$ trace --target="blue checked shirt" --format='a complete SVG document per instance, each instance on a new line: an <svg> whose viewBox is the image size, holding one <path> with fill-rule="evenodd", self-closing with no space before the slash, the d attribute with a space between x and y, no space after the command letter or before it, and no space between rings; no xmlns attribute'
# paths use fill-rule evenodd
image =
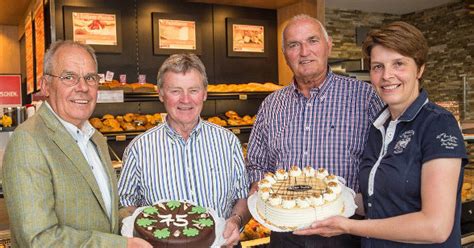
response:
<svg viewBox="0 0 474 248"><path fill-rule="evenodd" d="M141 206L150 205L159 200L186 200L195 202L203 206L215 209L220 217L229 218L236 200L247 197L249 185L241 147L239 140L233 133L226 129L205 121L200 120L186 141L166 123L160 125L136 137L125 150L123 168L119 182L119 188L120 202L122 206Z"/></svg>
<svg viewBox="0 0 474 248"><path fill-rule="evenodd" d="M384 105L370 84L335 74L329 71L325 81L321 87L311 89L309 99L300 93L294 82L282 89L273 93L266 98L259 109L256 122L253 127L248 146L248 170L250 182L255 182L263 178L265 172L273 172L280 167L287 170L294 164L302 168L309 165L315 168L324 167L331 173L345 178L349 187L358 192L358 179L359 165L368 134L369 127Z"/></svg>

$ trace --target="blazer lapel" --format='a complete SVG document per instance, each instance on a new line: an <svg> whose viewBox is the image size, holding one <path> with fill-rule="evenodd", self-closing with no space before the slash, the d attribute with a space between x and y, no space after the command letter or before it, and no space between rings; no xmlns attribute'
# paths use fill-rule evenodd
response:
<svg viewBox="0 0 474 248"><path fill-rule="evenodd" d="M80 149L71 136L67 131L63 125L54 115L48 107L42 106L38 112L48 127L50 132L49 134L52 139L63 153L68 157L70 161L78 170L84 178L89 185L92 191L103 210L106 215L105 205L97 182L87 161L82 153Z"/></svg>
<svg viewBox="0 0 474 248"><path fill-rule="evenodd" d="M109 187L111 195L112 202L111 223L111 229L115 234L115 229L118 225L116 216L118 216L118 202L117 195L118 197L116 177L115 172L112 166L108 149L108 147L101 144L106 144L105 138L96 131L93 135L91 139L96 145L99 156L106 172L108 177Z"/></svg>

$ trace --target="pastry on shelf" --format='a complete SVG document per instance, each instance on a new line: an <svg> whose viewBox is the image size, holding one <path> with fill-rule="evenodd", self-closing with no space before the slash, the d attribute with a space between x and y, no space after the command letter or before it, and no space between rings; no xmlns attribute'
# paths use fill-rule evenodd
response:
<svg viewBox="0 0 474 248"><path fill-rule="evenodd" d="M113 115L109 114L104 114L106 115L103 115L102 119L114 119L115 117Z"/></svg>
<svg viewBox="0 0 474 248"><path fill-rule="evenodd" d="M249 222L245 225L243 230L240 235L240 237L241 241L258 239L270 236L271 231L267 228L263 226L258 222L255 219L251 218Z"/></svg>
<svg viewBox="0 0 474 248"><path fill-rule="evenodd" d="M0 120L0 125L2 125L4 127L11 127L12 125L12 119L11 117L7 115L3 115L1 119Z"/></svg>
<svg viewBox="0 0 474 248"><path fill-rule="evenodd" d="M136 82L138 83L132 83L131 85L133 92L156 92L157 90L157 89L156 85L149 83L142 83Z"/></svg>
<svg viewBox="0 0 474 248"><path fill-rule="evenodd" d="M98 118L92 118L89 120L92 126L97 129L101 129L103 126L103 125L102 121Z"/></svg>
<svg viewBox="0 0 474 248"><path fill-rule="evenodd" d="M225 127L226 125L227 127L227 122L224 120L218 117L211 117L206 120L217 125Z"/></svg>
<svg viewBox="0 0 474 248"><path fill-rule="evenodd" d="M225 113L223 118L216 116L208 118L208 121L216 124L222 126L229 126L227 125L234 126L246 126L251 125L255 122L256 116L245 115L244 117L239 116L239 114L232 110L230 110Z"/></svg>
<svg viewBox="0 0 474 248"><path fill-rule="evenodd" d="M120 128L120 124L117 120L113 119L107 119L103 121L103 125L112 127L113 128Z"/></svg>
<svg viewBox="0 0 474 248"><path fill-rule="evenodd" d="M128 113L123 116L124 121L129 123L133 122L134 118L135 118L135 114L131 113Z"/></svg>
<svg viewBox="0 0 474 248"><path fill-rule="evenodd" d="M238 115L235 111L230 110L226 112L225 115L226 116L229 118L236 119L234 118L239 116Z"/></svg>
<svg viewBox="0 0 474 248"><path fill-rule="evenodd" d="M263 83L249 82L251 83L235 84L219 84L211 85L213 84L208 85L208 92L214 92L218 93L223 92L272 92L282 88L283 86L275 84L270 82Z"/></svg>
<svg viewBox="0 0 474 248"><path fill-rule="evenodd" d="M162 116L160 113L150 114L144 114L144 115L133 113L127 113L124 115L120 115L114 116L110 114L105 114L100 118L94 117L89 120L92 125L101 132L109 132L132 131L144 131L149 129L153 127L162 122Z"/></svg>
<svg viewBox="0 0 474 248"><path fill-rule="evenodd" d="M121 128L122 126L123 130L128 131L134 131L136 130L135 126L131 123L126 122L122 122L121 124Z"/></svg>
<svg viewBox="0 0 474 248"><path fill-rule="evenodd" d="M102 86L105 87L109 87L111 91L112 90L122 90L125 92L132 92L133 90L133 89L131 85L126 83L121 83L116 80L111 81L113 82L107 82Z"/></svg>

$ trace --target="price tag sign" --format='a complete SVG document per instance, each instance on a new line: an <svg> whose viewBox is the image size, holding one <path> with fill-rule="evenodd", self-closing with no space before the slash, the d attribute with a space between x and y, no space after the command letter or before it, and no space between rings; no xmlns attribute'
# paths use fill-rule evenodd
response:
<svg viewBox="0 0 474 248"><path fill-rule="evenodd" d="M101 73L98 74L100 79L99 80L100 85L101 84L105 83L105 74Z"/></svg>
<svg viewBox="0 0 474 248"><path fill-rule="evenodd" d="M248 99L248 95L244 94L239 94L239 100L247 100Z"/></svg>
<svg viewBox="0 0 474 248"><path fill-rule="evenodd" d="M107 71L106 73L105 80L108 81L112 81L114 76L114 72L110 71Z"/></svg>
<svg viewBox="0 0 474 248"><path fill-rule="evenodd" d="M241 132L242 131L238 128L232 128L231 131L235 134L240 134Z"/></svg>
<svg viewBox="0 0 474 248"><path fill-rule="evenodd" d="M123 90L99 90L98 93L97 103L123 103L124 101L124 94Z"/></svg>

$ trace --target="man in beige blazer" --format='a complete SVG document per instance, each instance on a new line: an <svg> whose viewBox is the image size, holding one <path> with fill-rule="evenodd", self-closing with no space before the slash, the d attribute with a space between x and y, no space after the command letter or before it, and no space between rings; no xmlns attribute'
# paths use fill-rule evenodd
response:
<svg viewBox="0 0 474 248"><path fill-rule="evenodd" d="M146 241L136 238L126 238L119 235L118 203L116 181L105 138L94 129L88 121L95 107L98 87L97 62L94 52L89 46L69 41L60 41L52 44L45 56L42 91L48 98L35 115L17 128L11 137L4 154L3 169L3 187L10 220L13 247L151 247Z"/></svg>

